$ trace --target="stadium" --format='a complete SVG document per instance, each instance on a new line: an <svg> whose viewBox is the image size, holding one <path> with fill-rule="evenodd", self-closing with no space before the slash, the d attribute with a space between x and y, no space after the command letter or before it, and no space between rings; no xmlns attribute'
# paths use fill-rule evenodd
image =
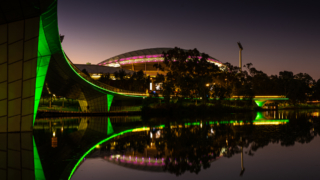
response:
<svg viewBox="0 0 320 180"><path fill-rule="evenodd" d="M158 73L164 73L152 66L157 63L159 64L163 64L162 66L165 67L163 61L164 61L164 59L163 54L174 48L154 48L150 49L145 49L133 51L118 55L105 60L97 64L100 66L119 67L123 69L135 71L141 71L139 70L145 71L143 72L151 77L155 77ZM208 61L214 63L220 67L224 65L218 60L212 57L209 57Z"/></svg>

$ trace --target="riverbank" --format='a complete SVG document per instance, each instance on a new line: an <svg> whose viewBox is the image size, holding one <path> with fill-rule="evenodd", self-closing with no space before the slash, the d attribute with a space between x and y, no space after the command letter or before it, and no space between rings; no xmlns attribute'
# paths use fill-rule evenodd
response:
<svg viewBox="0 0 320 180"><path fill-rule="evenodd" d="M293 105L279 106L278 109L281 110L291 110L306 109L320 109L320 104L296 104L298 105Z"/></svg>
<svg viewBox="0 0 320 180"><path fill-rule="evenodd" d="M42 107L38 109L37 118L59 117L90 116L117 116L122 115L126 116L135 115L141 115L147 117L198 117L200 116L205 117L220 116L231 113L238 113L257 112L266 111L289 110L293 110L316 109L320 109L320 105L314 105L302 104L294 106L279 106L278 109L266 109L250 105L244 106L235 106L223 104L218 105L208 104L190 105L171 103L173 104L166 104L162 104L152 105L153 106L116 107L111 108L112 110L106 113L104 112L83 112L78 109L74 107L63 107L54 107L50 108L46 107Z"/></svg>
<svg viewBox="0 0 320 180"><path fill-rule="evenodd" d="M67 111L49 110L38 110L37 113L37 118L41 118L56 117L69 117L88 116L110 116L129 115L141 115L141 111L111 111L107 113L103 112L90 112L72 111Z"/></svg>
<svg viewBox="0 0 320 180"><path fill-rule="evenodd" d="M252 105L236 106L232 106L224 104L220 104L216 105L212 104L188 105L177 104L171 103L173 104L164 104L153 106L143 106L141 112L142 115L148 117L197 117L201 116L203 117L208 116L206 117L215 116L221 116L230 113L238 113L257 112L268 111L289 110L297 110L320 109L320 105L314 105L302 104L294 106L281 106L275 109L268 108L263 108Z"/></svg>
<svg viewBox="0 0 320 180"><path fill-rule="evenodd" d="M229 113L239 113L257 111L262 111L263 109L259 107L243 106L234 107L236 106L214 105L207 105L203 104L199 105L191 105L169 104L160 104L162 105L152 106L143 106L141 110L141 114L144 116L171 117L189 117L210 116L215 116L224 114Z"/></svg>

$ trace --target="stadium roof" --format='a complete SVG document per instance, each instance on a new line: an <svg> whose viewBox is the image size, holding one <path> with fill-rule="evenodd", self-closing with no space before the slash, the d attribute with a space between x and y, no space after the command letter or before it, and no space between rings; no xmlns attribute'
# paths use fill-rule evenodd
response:
<svg viewBox="0 0 320 180"><path fill-rule="evenodd" d="M105 60L97 64L101 64L110 61L117 60L121 59L126 58L137 56L155 55L159 55L164 53L162 52L166 52L175 48L151 48L149 49L143 49L129 52L118 55ZM211 58L217 61L219 61L216 58L210 57ZM186 49L185 51L187 51Z"/></svg>

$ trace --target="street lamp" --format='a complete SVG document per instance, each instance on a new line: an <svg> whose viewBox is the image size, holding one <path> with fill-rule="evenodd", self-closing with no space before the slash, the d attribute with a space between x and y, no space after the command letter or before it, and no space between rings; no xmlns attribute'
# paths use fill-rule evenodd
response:
<svg viewBox="0 0 320 180"><path fill-rule="evenodd" d="M240 42L237 42L237 43L239 47L239 63L240 71L242 71L242 52L243 48Z"/></svg>

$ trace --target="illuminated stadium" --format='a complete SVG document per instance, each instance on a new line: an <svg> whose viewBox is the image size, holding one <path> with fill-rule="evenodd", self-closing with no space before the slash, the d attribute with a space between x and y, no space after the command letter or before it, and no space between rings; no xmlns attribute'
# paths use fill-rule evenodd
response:
<svg viewBox="0 0 320 180"><path fill-rule="evenodd" d="M166 52L174 48L152 48L150 49L145 49L134 51L129 52L115 56L98 63L101 66L118 67L129 70L138 71L143 70L146 74L152 76L150 77L155 77L157 73L162 73L156 68L152 66L157 63L160 64L164 61L163 52ZM224 65L218 60L212 57L209 57L208 61L214 63L220 67ZM161 67L165 67L164 63Z"/></svg>

